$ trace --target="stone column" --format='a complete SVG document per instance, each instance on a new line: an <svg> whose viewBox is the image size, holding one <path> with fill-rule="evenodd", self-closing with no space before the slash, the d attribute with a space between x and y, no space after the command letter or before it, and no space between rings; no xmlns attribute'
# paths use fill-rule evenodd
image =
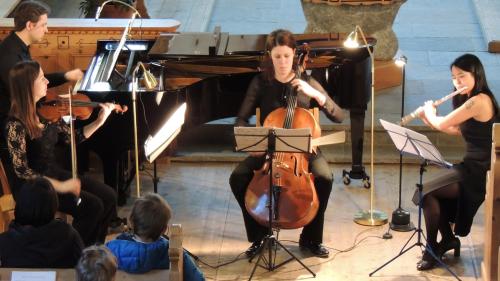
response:
<svg viewBox="0 0 500 281"><path fill-rule="evenodd" d="M392 29L392 25L400 7L406 0L395 0L388 4L354 5L334 5L323 3L311 3L310 0L302 0L303 11L308 24L305 33L349 33L354 30L356 25L360 25L366 36L370 36L377 39L377 43L374 49L375 58L378 60L392 60L398 49L398 41L396 35Z"/></svg>

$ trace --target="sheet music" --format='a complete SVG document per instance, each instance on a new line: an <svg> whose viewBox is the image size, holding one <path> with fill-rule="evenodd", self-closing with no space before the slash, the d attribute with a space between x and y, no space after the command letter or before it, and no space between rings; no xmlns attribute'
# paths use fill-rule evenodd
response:
<svg viewBox="0 0 500 281"><path fill-rule="evenodd" d="M56 271L12 271L11 281L55 281L56 279Z"/></svg>
<svg viewBox="0 0 500 281"><path fill-rule="evenodd" d="M187 107L186 103L183 103L172 115L167 121L154 136L150 136L145 142L144 147L146 158L150 163L154 161L172 141L179 133L184 122L186 109Z"/></svg>
<svg viewBox="0 0 500 281"><path fill-rule="evenodd" d="M453 165L445 160L437 149L428 138L424 135L414 131L384 120L380 119L381 124L387 131L394 143L398 150L402 152L421 157L436 164L441 165L448 167Z"/></svg>

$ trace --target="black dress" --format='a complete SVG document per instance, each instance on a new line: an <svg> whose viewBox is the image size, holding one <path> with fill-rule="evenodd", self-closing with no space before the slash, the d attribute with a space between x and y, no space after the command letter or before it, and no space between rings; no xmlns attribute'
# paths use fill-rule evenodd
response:
<svg viewBox="0 0 500 281"><path fill-rule="evenodd" d="M19 188L25 180L41 176L45 176L63 181L71 178L71 173L61 168L56 160L54 146L60 141L69 142L69 126L61 120L55 123L42 122L44 126L41 137L34 139L30 138L24 125L17 119L9 116L6 121L4 133L8 149L8 158L14 171L15 177L11 182L13 182L12 191L15 200ZM73 215L73 226L80 234L86 246L99 242L103 243L106 235L110 220L116 216L116 195L112 188L102 183L85 176L81 179L81 203L77 205L75 195L58 193L59 205L59 211ZM80 129L76 131L76 142L84 140L83 131Z"/></svg>
<svg viewBox="0 0 500 281"><path fill-rule="evenodd" d="M250 84L246 94L245 99L237 117L235 126L241 126L248 125L248 118L253 115L256 107L260 107L261 113L261 124L270 112L280 107L284 107L288 98L293 90L290 83L282 83L274 79L270 81L266 79L264 74L261 73L254 78ZM317 154L310 155L309 164L309 168L314 177L314 182L319 202L318 212L315 218L307 225L303 229L301 236L301 240L313 243L322 243L323 239L324 213L326 210L330 194L332 189L333 177L332 172L326 160L318 149ZM249 156L235 168L230 177L230 184L232 191L242 210L248 241L253 242L260 241L267 234L268 228L257 223L246 210L244 199L247 188L253 176L253 171L259 169L263 165L264 157L257 157ZM340 122L344 119L344 114L342 110L326 93L319 83L311 77L308 82L311 86L326 96L326 102L321 109L329 119L335 122ZM318 107L317 101L299 92L297 97L298 107L307 108Z"/></svg>
<svg viewBox="0 0 500 281"><path fill-rule="evenodd" d="M486 178L486 173L490 169L492 134L492 126L496 119L495 115L490 121L481 122L471 118L460 124L460 130L466 144L466 152L462 162L453 166L450 170L443 171L443 173L428 182L424 183L423 192L424 196L430 192L453 183L459 183L459 197L455 200L442 200L442 207L449 209L456 210L456 212L449 212L450 216L448 220L455 223L454 231L456 235L465 236L469 234L475 214L485 198ZM413 202L418 205L418 195L416 192L413 197Z"/></svg>

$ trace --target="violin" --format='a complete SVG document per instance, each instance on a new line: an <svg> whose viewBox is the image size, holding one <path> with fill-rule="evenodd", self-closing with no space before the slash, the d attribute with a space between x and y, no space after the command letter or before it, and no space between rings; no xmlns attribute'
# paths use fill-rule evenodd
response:
<svg viewBox="0 0 500 281"><path fill-rule="evenodd" d="M40 101L38 104L37 111L41 117L50 122L55 122L59 120L64 116L70 115L69 100L68 95L59 95L53 91L48 91L44 101ZM77 94L71 94L72 114L74 118L81 120L85 120L89 118L92 113L94 108L99 107L101 103L97 102L92 102L87 95L75 93ZM127 106L122 106L116 103L115 108L115 112L119 113L123 113L128 110Z"/></svg>

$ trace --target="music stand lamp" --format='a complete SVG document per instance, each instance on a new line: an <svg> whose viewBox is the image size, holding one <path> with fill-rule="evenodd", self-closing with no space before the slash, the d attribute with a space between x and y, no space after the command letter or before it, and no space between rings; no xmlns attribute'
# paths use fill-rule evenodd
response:
<svg viewBox="0 0 500 281"><path fill-rule="evenodd" d="M421 248L424 247L438 263L442 266L452 275L458 280L462 280L433 252L433 250L422 243L422 237L425 239L421 226L422 224L422 205L423 175L425 168L428 164L434 164L438 166L449 168L453 166L445 161L437 149L426 136L411 130L381 119L380 121L385 129L387 131L396 147L401 153L405 153L419 157L422 161L420 166L419 175L419 182L417 185L419 198L418 211L418 224L413 233L397 255L369 274L370 278L375 273L413 248L417 246ZM417 242L409 246L408 245L411 240L417 234Z"/></svg>
<svg viewBox="0 0 500 281"><path fill-rule="evenodd" d="M374 160L374 133L375 91L374 87L375 79L375 74L374 55L372 50L366 39L363 31L360 26L356 25L354 31L350 33L344 42L344 46L348 48L360 48L358 47L366 48L369 54L371 62L371 133L370 156L370 173L371 177L370 182L371 182L370 199L370 209L357 213L354 217L354 221L360 225L371 226L385 225L388 221L387 215L384 212L373 209L373 204L375 185ZM358 31L361 36L364 44L364 46L360 46L358 40Z"/></svg>
<svg viewBox="0 0 500 281"><path fill-rule="evenodd" d="M124 46L129 33L133 22L137 16L141 17L140 13L133 6L121 1L115 0L107 0L102 3L96 10L95 20L96 22L99 18L102 10L104 6L111 2L120 4L125 6L134 10L134 12L129 20L127 24L117 47L113 52L112 59L115 62L112 64L107 64L105 71L104 69L105 80L108 81L111 79L111 75L116 62L118 59L119 54ZM140 189L138 155L137 126L136 107L136 93L137 89L136 82L136 74L141 64L145 74L147 72L145 69L143 64L140 61L136 66L132 74L132 91L133 113L134 133L135 155L136 171L137 197L140 197ZM153 75L149 75L148 79L152 77L154 80L148 81L152 84L157 84L156 80ZM146 81L146 75L144 75L145 79Z"/></svg>
<svg viewBox="0 0 500 281"><path fill-rule="evenodd" d="M277 240L272 229L279 227L275 222L276 216L279 216L278 206L279 194L282 188L273 184L273 177L279 177L279 174L274 175L272 161L275 152L284 152L309 153L312 151L311 132L309 128L305 129L290 129L276 128L254 127L235 127L234 131L236 142L236 151L255 152L267 152L266 161L269 161L269 191L264 210L267 208L268 216L268 234L264 237L263 242L257 251L259 255L249 278L251 280L256 270L257 266L261 266L269 271L273 271L292 260L296 260L304 268L315 277L317 275L297 257L286 248L281 242ZM275 263L276 253L278 245L290 255L290 258L277 265ZM261 260L264 262L264 266L259 265ZM266 249L268 250L266 258Z"/></svg>
<svg viewBox="0 0 500 281"><path fill-rule="evenodd" d="M151 90L155 88L158 84L158 82L154 76L146 69L143 63L139 61L136 65L132 73L132 96L133 116L134 138L135 163L136 181L136 189L137 197L140 197L140 187L139 164L139 154L138 143L137 120L137 109L136 102L138 83L137 73L142 67L143 73L143 81L145 86L147 90Z"/></svg>
<svg viewBox="0 0 500 281"><path fill-rule="evenodd" d="M397 231L405 232L413 230L415 228L413 224L410 219L410 213L401 207L402 195L402 163L403 155L404 154L400 153L399 164L399 195L398 208L392 212L392 216L390 224L390 229ZM405 89L405 68L407 63L407 59L405 55L401 55L396 58L395 63L402 71L402 82L401 119L404 115Z"/></svg>

